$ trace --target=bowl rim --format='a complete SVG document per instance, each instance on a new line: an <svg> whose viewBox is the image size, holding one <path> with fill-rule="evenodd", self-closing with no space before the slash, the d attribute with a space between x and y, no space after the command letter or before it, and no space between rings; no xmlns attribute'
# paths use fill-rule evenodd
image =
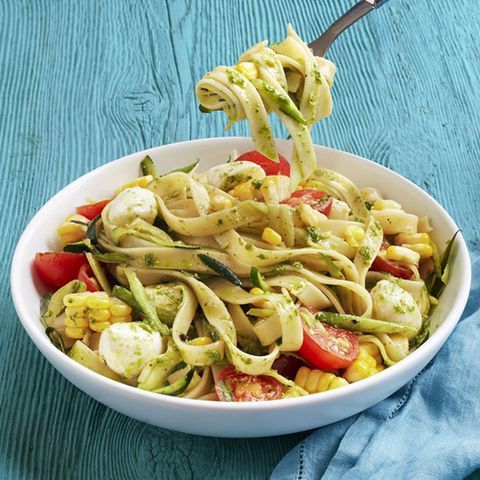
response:
<svg viewBox="0 0 480 480"><path fill-rule="evenodd" d="M22 254L30 234L31 227L40 221L43 210L55 203L58 196L63 196L90 177L110 168L117 163L130 162L132 157L143 155L168 148L181 148L184 144L229 143L251 141L250 137L211 137L201 139L182 141L150 148L123 156L100 166L82 175L64 187L43 204L27 224L17 243L12 260L10 276L10 286L12 298L18 317L30 338L45 357L45 351L60 363L64 362L77 378L83 377L95 386L108 387L119 394L143 397L147 401L166 403L179 408L196 408L202 411L228 410L237 411L277 411L295 407L300 408L361 394L377 383L400 377L416 364L421 363L444 344L460 319L468 299L471 283L471 262L466 244L461 231L456 237L457 261L463 261L464 276L459 292L434 334L422 345L399 362L373 376L352 384L344 388L298 397L261 402L225 402L191 399L161 395L133 387L110 379L90 370L70 358L55 347L46 336L34 327L34 322L40 320L30 317L22 301L20 286L26 263L21 258L30 258ZM387 172L428 198L433 202L451 228L456 231L459 229L446 210L430 195L411 181L387 167L355 154L337 149L315 144L314 148L349 156L354 161L365 162ZM290 140L276 139L277 145L291 144ZM52 365L65 376L48 357Z"/></svg>

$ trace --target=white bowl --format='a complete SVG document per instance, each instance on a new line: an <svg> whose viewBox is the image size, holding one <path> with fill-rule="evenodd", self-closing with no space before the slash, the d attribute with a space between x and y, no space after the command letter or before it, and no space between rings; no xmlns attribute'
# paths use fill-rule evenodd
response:
<svg viewBox="0 0 480 480"><path fill-rule="evenodd" d="M470 287L470 261L466 245L461 234L457 236L450 280L433 315L433 331L429 340L417 350L399 363L372 377L344 388L299 398L253 403L233 403L192 400L158 395L115 382L85 368L57 350L49 341L39 320L39 302L43 287L31 268L35 252L55 249L55 232L58 225L72 210L74 206L84 202L89 197L100 199L111 194L116 187L139 175L139 161L147 154L152 157L161 171L168 171L201 159L201 170L225 161L234 150L241 153L253 149L252 140L243 138L214 138L167 145L133 154L107 164L81 177L63 189L45 204L30 222L20 239L14 254L11 273L11 289L16 310L26 331L41 352L61 374L83 391L102 403L126 415L157 426L188 433L224 437L255 437L285 434L314 428L335 422L357 413L384 399L405 384L424 368L445 342L458 321L466 303ZM347 176L359 186L374 186L389 197L399 201L407 210L420 216L428 215L435 230L433 236L441 247L458 229L448 214L433 198L409 181L384 167L354 155L324 147L315 146L319 165L333 169ZM278 145L280 152L289 156L292 143L279 139Z"/></svg>

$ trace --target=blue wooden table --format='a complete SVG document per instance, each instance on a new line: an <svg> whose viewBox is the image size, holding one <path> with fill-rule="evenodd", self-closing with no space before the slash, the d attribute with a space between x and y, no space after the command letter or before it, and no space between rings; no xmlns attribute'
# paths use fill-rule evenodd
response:
<svg viewBox="0 0 480 480"><path fill-rule="evenodd" d="M59 375L38 352L20 326L11 302L8 285L9 262L16 242L25 225L46 200L67 183L91 169L120 156L149 147L189 139L223 135L225 119L221 114L201 115L194 97L194 84L208 70L220 63L231 64L245 48L264 38L281 40L290 21L304 39L311 39L354 2L349 0L142 0L66 1L42 0L3 0L0 4L0 91L1 213L0 246L2 263L0 286L2 310L0 344L0 479L78 478L83 479L176 478L265 479L283 455L306 434L256 440L227 440L195 437L155 428L122 416L87 397ZM480 38L480 1L426 1L394 0L347 32L332 48L329 56L338 64L333 116L314 129L315 142L353 152L384 164L414 181L441 202L461 226L471 249L478 248L480 225L478 221L480 158L480 70L478 66ZM228 134L248 135L247 125L236 125Z"/></svg>

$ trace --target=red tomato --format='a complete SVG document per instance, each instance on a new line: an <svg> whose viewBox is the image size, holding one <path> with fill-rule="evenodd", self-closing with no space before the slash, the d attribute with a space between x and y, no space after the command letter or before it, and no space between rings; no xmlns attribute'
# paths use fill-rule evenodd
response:
<svg viewBox="0 0 480 480"><path fill-rule="evenodd" d="M404 279L409 279L413 276L413 272L409 269L403 266L399 265L381 257L382 256L377 256L373 262L371 268L372 271L385 272L389 273L396 277Z"/></svg>
<svg viewBox="0 0 480 480"><path fill-rule="evenodd" d="M275 162L262 154L256 151L251 151L243 154L237 157L235 161L248 161L256 164L262 167L266 174L267 175L281 175L290 176L290 165L286 159L286 158L279 154L279 162Z"/></svg>
<svg viewBox="0 0 480 480"><path fill-rule="evenodd" d="M292 207L297 207L302 204L307 204L319 212L329 217L332 208L333 200L330 196L327 200L325 192L314 189L307 188L307 189L298 190L292 193L290 197L282 202Z"/></svg>
<svg viewBox="0 0 480 480"><path fill-rule="evenodd" d="M80 254L65 252L52 252L48 253L36 253L34 261L34 268L42 280L50 287L56 289L60 288L72 280L76 279L82 265L86 265L87 261L84 254Z"/></svg>
<svg viewBox="0 0 480 480"><path fill-rule="evenodd" d="M273 362L272 369L276 370L279 374L293 381L296 375L296 374L301 367L307 365L302 360L292 355L281 355Z"/></svg>
<svg viewBox="0 0 480 480"><path fill-rule="evenodd" d="M89 292L96 292L100 290L99 282L97 281L89 264L88 263L82 265L79 270L78 274L77 279L85 283Z"/></svg>
<svg viewBox="0 0 480 480"><path fill-rule="evenodd" d="M266 375L255 376L235 371L234 367L228 366L221 371L215 387L218 398L222 401L232 401L239 402L272 400L280 398L283 392L283 385L275 379Z"/></svg>
<svg viewBox="0 0 480 480"><path fill-rule="evenodd" d="M85 217L90 220L91 220L101 213L105 207L110 201L110 199L105 199L95 203L82 205L76 208L77 213Z"/></svg>
<svg viewBox="0 0 480 480"><path fill-rule="evenodd" d="M328 325L324 325L325 332L319 329L312 329L304 326L304 337L302 345L298 353L315 367L326 370L334 370L346 368L355 361L359 353L359 343L356 335L349 331L342 329L338 329Z"/></svg>

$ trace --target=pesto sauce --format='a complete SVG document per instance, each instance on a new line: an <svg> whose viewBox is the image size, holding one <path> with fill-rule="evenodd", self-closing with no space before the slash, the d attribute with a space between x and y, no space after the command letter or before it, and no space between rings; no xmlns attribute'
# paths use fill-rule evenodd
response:
<svg viewBox="0 0 480 480"><path fill-rule="evenodd" d="M323 81L323 76L320 70L316 64L312 69L311 74L315 79L317 82L322 83Z"/></svg>
<svg viewBox="0 0 480 480"><path fill-rule="evenodd" d="M241 87L244 87L245 83L244 79L243 79L239 73L232 69L227 69L226 74L229 82Z"/></svg>
<svg viewBox="0 0 480 480"><path fill-rule="evenodd" d="M258 190L262 187L262 181L258 180L252 180L252 182L251 182L253 187Z"/></svg>
<svg viewBox="0 0 480 480"><path fill-rule="evenodd" d="M375 253L371 247L367 246L361 246L358 250L358 254L363 257L364 262L365 264L369 264L373 259Z"/></svg>
<svg viewBox="0 0 480 480"><path fill-rule="evenodd" d="M155 255L151 253L147 253L144 257L144 263L146 267L152 267L155 265L156 261Z"/></svg>
<svg viewBox="0 0 480 480"><path fill-rule="evenodd" d="M223 359L222 358L221 354L218 351L214 350L209 350L208 352L207 350L207 355L212 362L214 363L218 362Z"/></svg>

